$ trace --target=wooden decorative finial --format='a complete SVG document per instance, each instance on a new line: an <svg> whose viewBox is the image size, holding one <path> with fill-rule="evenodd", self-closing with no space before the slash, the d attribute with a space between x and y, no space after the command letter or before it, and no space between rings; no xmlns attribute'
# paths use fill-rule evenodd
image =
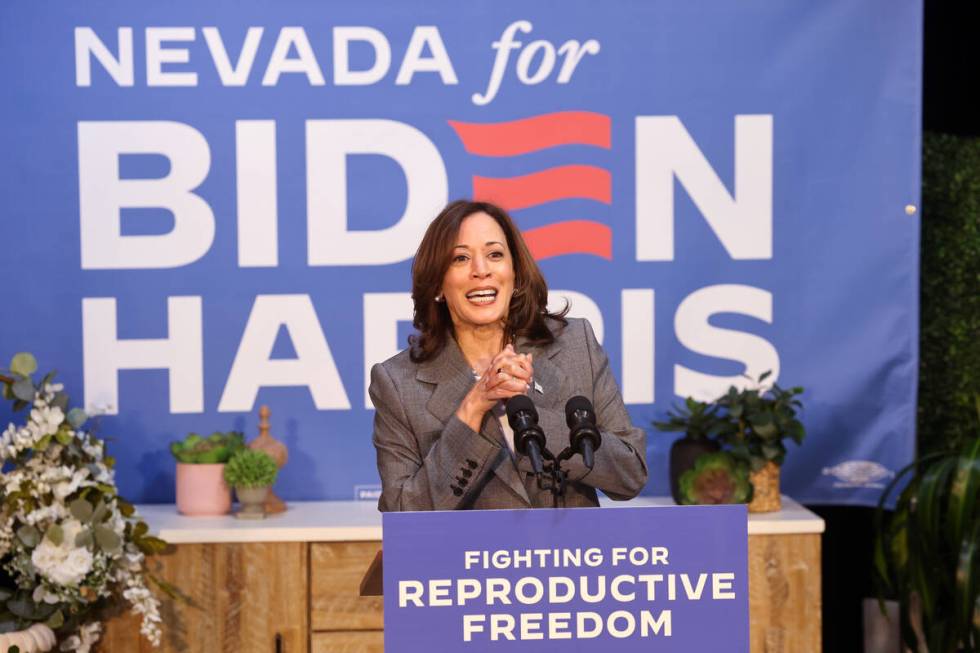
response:
<svg viewBox="0 0 980 653"><path fill-rule="evenodd" d="M288 459L288 450L285 444L275 439L270 433L269 418L272 412L267 405L261 405L259 412L259 436L248 444L250 448L262 451L268 454L273 458L280 469L285 465ZM270 490L265 503L265 514L274 514L286 511L286 504Z"/></svg>

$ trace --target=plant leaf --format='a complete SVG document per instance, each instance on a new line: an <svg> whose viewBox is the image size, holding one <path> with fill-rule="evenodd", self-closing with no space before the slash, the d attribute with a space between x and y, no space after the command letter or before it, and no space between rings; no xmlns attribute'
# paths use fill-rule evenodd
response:
<svg viewBox="0 0 980 653"><path fill-rule="evenodd" d="M64 618L63 614L61 610L57 610L49 617L45 623L47 626L53 630L60 628L64 623Z"/></svg>
<svg viewBox="0 0 980 653"><path fill-rule="evenodd" d="M60 546L64 540L64 536L63 529L57 524L51 524L45 533L45 537L56 546Z"/></svg>
<svg viewBox="0 0 980 653"><path fill-rule="evenodd" d="M25 377L28 377L37 370L37 362L34 356L27 352L20 352L13 357L10 366L10 371Z"/></svg>
<svg viewBox="0 0 980 653"><path fill-rule="evenodd" d="M88 417L84 410L76 407L70 410L67 415L67 420L73 429L78 429L87 421Z"/></svg>
<svg viewBox="0 0 980 653"><path fill-rule="evenodd" d="M34 548L40 542L40 535L38 531L34 526L25 524L17 530L17 536L24 545L29 548Z"/></svg>
<svg viewBox="0 0 980 653"><path fill-rule="evenodd" d="M12 392L15 397L21 401L30 402L34 401L35 389L33 384L29 379L23 378L17 380L12 387Z"/></svg>
<svg viewBox="0 0 980 653"><path fill-rule="evenodd" d="M69 396L63 391L59 391L52 400L51 405L59 407L65 413L68 409Z"/></svg>
<svg viewBox="0 0 980 653"><path fill-rule="evenodd" d="M949 533L949 541L955 546L962 541L964 531L969 529L969 523L975 520L980 491L980 436L972 441L965 444L960 453L957 465L949 491L949 512L947 522Z"/></svg>
<svg viewBox="0 0 980 653"><path fill-rule="evenodd" d="M953 605L957 607L960 613L954 617L958 623L955 631L962 634L965 639L970 630L971 624L980 614L976 613L980 605L980 555L980 521L976 521L972 533L962 541L955 574L956 582Z"/></svg>
<svg viewBox="0 0 980 653"><path fill-rule="evenodd" d="M97 525L93 528L95 540L100 548L107 552L112 553L120 549L122 542L118 534L110 528L103 525Z"/></svg>
<svg viewBox="0 0 980 653"><path fill-rule="evenodd" d="M92 515L93 511L92 505L87 500L79 498L71 502L69 508L72 515L79 521L83 523L88 522Z"/></svg>

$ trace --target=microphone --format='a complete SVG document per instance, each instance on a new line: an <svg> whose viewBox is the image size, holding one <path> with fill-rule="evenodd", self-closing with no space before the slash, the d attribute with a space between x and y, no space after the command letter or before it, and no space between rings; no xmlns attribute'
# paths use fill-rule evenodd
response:
<svg viewBox="0 0 980 653"><path fill-rule="evenodd" d="M529 457L535 475L543 474L543 467L541 451L545 448L546 437L538 425L538 415L531 399L524 395L516 395L506 401L506 412L509 424L514 434L516 452Z"/></svg>
<svg viewBox="0 0 980 653"><path fill-rule="evenodd" d="M601 435L596 426L595 414L591 403L585 396L575 396L568 400L565 407L566 422L570 430L569 435L572 450L581 453L585 467L591 470L594 465L594 452L601 446Z"/></svg>

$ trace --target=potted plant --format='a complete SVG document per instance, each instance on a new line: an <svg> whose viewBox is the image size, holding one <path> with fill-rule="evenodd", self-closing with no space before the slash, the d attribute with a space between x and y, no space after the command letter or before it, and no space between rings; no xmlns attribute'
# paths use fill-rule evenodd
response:
<svg viewBox="0 0 980 653"><path fill-rule="evenodd" d="M737 459L746 462L750 469L750 478L753 488L752 499L748 505L749 512L770 512L780 510L779 471L787 452L784 440L790 438L799 445L805 437L805 428L796 415L803 404L796 398L804 392L802 387L784 389L776 384L766 387L761 384L772 374L768 371L760 376L755 387L738 390L733 386L715 402L721 409L721 425L713 429L719 442Z"/></svg>
<svg viewBox="0 0 980 653"><path fill-rule="evenodd" d="M711 438L720 427L721 421L717 415L718 406L699 401L688 397L682 406L676 406L667 413L668 421L654 422L654 426L664 432L683 432L684 436L675 440L671 447L669 457L669 475L671 491L674 501L679 504L684 503L679 483L683 474L694 467L696 461L701 455L717 452L721 446Z"/></svg>
<svg viewBox="0 0 980 653"><path fill-rule="evenodd" d="M265 517L264 503L270 488L275 481L278 473L278 467L275 460L267 453L254 449L244 449L235 454L224 468L224 478L228 485L235 488L235 492L243 507L235 517L250 519L260 519Z"/></svg>
<svg viewBox="0 0 980 653"><path fill-rule="evenodd" d="M183 514L195 516L218 515L229 513L231 506L231 490L222 477L225 465L235 453L245 448L243 434L238 432L216 432L205 438L195 433L189 434L185 440L172 442L169 448L176 461L176 500L178 511Z"/></svg>
<svg viewBox="0 0 980 653"><path fill-rule="evenodd" d="M885 596L897 597L899 604L901 638L912 651L933 653L980 652L980 435L965 442L959 450L932 454L920 458L899 472L882 493L875 519L874 563L876 588L883 612ZM885 508L893 492L911 472L911 478L898 497L894 512L886 516Z"/></svg>

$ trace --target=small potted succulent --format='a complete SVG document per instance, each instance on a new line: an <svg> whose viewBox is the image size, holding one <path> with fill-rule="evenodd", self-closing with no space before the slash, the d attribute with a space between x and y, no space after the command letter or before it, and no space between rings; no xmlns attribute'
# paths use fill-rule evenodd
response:
<svg viewBox="0 0 980 653"><path fill-rule="evenodd" d="M270 488L275 481L278 474L278 467L275 460L267 453L254 449L243 449L233 456L224 469L224 478L227 484L235 488L235 492L242 507L235 517L247 519L261 519L265 517L264 503Z"/></svg>
<svg viewBox="0 0 980 653"><path fill-rule="evenodd" d="M750 501L753 489L749 480L748 465L725 450L702 454L697 458L692 467L684 472L679 479L679 498L676 503L683 505L705 505L743 503Z"/></svg>
<svg viewBox="0 0 980 653"><path fill-rule="evenodd" d="M751 471L750 479L754 489L748 508L750 512L765 512L778 511L781 506L779 484L779 472L787 451L783 440L789 437L799 446L805 437L805 428L796 416L803 404L796 398L804 392L802 387L782 388L774 383L769 388L762 385L772 372L765 372L759 378L755 388L738 389L733 386L715 402L721 408L722 424L713 430L718 440L735 458L748 464Z"/></svg>
<svg viewBox="0 0 980 653"><path fill-rule="evenodd" d="M189 434L185 440L172 442L169 448L176 461L176 500L178 511L183 514L195 516L220 515L228 513L231 507L231 490L222 477L225 465L235 453L245 448L243 433L236 432L216 432L207 437L194 433Z"/></svg>
<svg viewBox="0 0 980 653"><path fill-rule="evenodd" d="M692 469L700 456L719 451L720 445L711 438L722 428L722 423L717 413L720 407L688 397L682 406L676 406L667 413L668 421L654 422L654 426L661 431L672 432L683 432L685 436L675 440L670 449L670 472L669 476L671 491L674 501L679 504L683 503L679 485L680 479L688 470Z"/></svg>

